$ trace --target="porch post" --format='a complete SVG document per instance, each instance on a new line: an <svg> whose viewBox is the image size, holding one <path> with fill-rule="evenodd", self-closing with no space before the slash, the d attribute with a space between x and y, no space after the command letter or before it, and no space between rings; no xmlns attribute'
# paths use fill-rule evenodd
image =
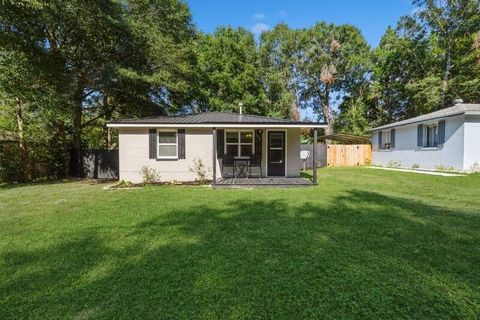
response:
<svg viewBox="0 0 480 320"><path fill-rule="evenodd" d="M313 153L312 157L313 167L313 183L316 184L317 184L317 171L316 154L317 136L317 128L314 128L313 141L313 148L312 153Z"/></svg>
<svg viewBox="0 0 480 320"><path fill-rule="evenodd" d="M212 154L213 166L212 164L213 172L213 178L212 185L216 184L216 165L217 159L216 155L217 141L217 130L214 126L212 134L213 136L213 146L212 150L213 150Z"/></svg>

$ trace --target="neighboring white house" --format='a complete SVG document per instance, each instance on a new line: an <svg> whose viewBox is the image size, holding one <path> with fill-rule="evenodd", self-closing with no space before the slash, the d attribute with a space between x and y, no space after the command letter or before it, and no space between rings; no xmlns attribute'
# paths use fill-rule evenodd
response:
<svg viewBox="0 0 480 320"><path fill-rule="evenodd" d="M160 175L162 181L194 181L197 177L194 168L194 160L200 159L205 167L208 179L213 179L215 185L218 179L249 175L255 173L255 177L268 177L299 178L301 165L300 154L300 128L311 128L315 129L327 127L324 123L297 121L234 113L216 112L206 112L195 114L176 116L163 116L150 118L117 120L108 123L108 127L119 128L119 179L134 182L142 182L141 168L145 166L156 170ZM286 183L293 180L283 179ZM314 184L317 179L314 174Z"/></svg>
<svg viewBox="0 0 480 320"><path fill-rule="evenodd" d="M458 103L452 107L409 119L371 129L372 135L372 164L382 166L394 166L411 168L436 169L453 169L459 171L471 171L480 166L480 104L468 104Z"/></svg>

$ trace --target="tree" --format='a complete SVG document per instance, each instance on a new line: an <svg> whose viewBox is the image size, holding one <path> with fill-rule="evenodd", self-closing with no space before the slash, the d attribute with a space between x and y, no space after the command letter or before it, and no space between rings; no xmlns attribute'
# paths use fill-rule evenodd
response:
<svg viewBox="0 0 480 320"><path fill-rule="evenodd" d="M108 66L98 84L98 90L93 99L89 99L90 109L96 110L97 117L91 117L90 123L95 124L95 128L89 131L85 138L87 146L91 148L105 148L110 149L115 146L113 139L112 129L106 127L106 122L114 118L125 117L136 117L160 115L179 112L191 104L195 95L195 54L194 50L195 30L191 22L191 16L186 4L176 0L167 1L161 0L126 0L121 3L124 12L126 28L129 32L122 42L121 59L112 61Z"/></svg>
<svg viewBox="0 0 480 320"><path fill-rule="evenodd" d="M301 93L301 107L312 107L328 124L325 134L332 134L333 132L335 118L334 105L339 105L345 96L349 94L352 89L360 83L364 83L368 76L368 69L369 47L358 29L349 25L342 25L338 26L321 22L311 28L302 30L301 71L304 82L304 87Z"/></svg>
<svg viewBox="0 0 480 320"><path fill-rule="evenodd" d="M130 115L140 116L176 113L191 105L197 94L195 85L198 81L196 66L195 41L197 39L196 32L191 20L191 15L188 7L183 1L175 0L125 0L126 20L134 38L133 47L137 50L135 58L130 56L130 62L128 66L120 69L120 74L123 78L123 83L119 86L116 82L110 90L127 89L126 93L134 93L128 98L124 93L120 100L130 101L137 98L141 107L136 110L130 110ZM126 92L122 90L116 93Z"/></svg>
<svg viewBox="0 0 480 320"><path fill-rule="evenodd" d="M373 52L372 56L373 66L372 83L374 99L378 109L377 124L389 123L400 120L406 117L412 117L419 113L429 112L436 107L439 97L440 79L431 71L435 54L430 49L430 40L424 37L423 32L419 32L418 25L413 21L409 19L401 22L396 30L389 27L382 38L379 45ZM433 86L424 86L428 82Z"/></svg>
<svg viewBox="0 0 480 320"><path fill-rule="evenodd" d="M105 128L105 122L116 116L137 116L175 112L191 103L193 90L189 90L188 83L193 83L192 76L194 52L191 46L194 32L188 8L182 1L142 0L123 1L105 0L95 1L91 0L17 1L6 0L0 3L0 34L2 46L20 53L33 56L44 56L56 72L51 74L51 81L64 84L56 93L63 98L64 105L57 111L70 110L71 120L55 122L60 131L71 132L69 145L73 151L73 174L82 175L82 148L85 144L100 145L86 141L83 132L87 126L104 126L105 146L111 146L111 132Z"/></svg>
<svg viewBox="0 0 480 320"><path fill-rule="evenodd" d="M479 69L476 63L479 55L476 39L480 26L478 1L463 0L459 1L435 1L427 0L413 2L419 8L413 16L402 17L396 29L388 28L379 45L373 52L374 71L372 78L374 96L379 114L376 124L382 124L416 116L450 106L455 98L459 97L471 102L479 101Z"/></svg>
<svg viewBox="0 0 480 320"><path fill-rule="evenodd" d="M444 108L450 105L455 97L459 93L459 89L451 86L452 79L456 77L462 68L462 62L463 58L472 48L472 35L480 30L480 3L476 0L414 0L413 3L417 6L418 10L415 17L425 31L426 35L434 36L437 39L435 43L441 55L439 70L442 80L440 106Z"/></svg>
<svg viewBox="0 0 480 320"><path fill-rule="evenodd" d="M29 148L29 142L41 143L45 138L45 134L41 134L42 130L34 130L46 119L43 115L49 108L58 103L61 97L55 94L55 82L50 80L53 71L42 55L38 54L33 56L7 48L0 48L0 101L1 109L0 116L3 120L0 129L0 134L16 133L19 153L18 164L18 180L27 181L32 178L30 154L34 154Z"/></svg>
<svg viewBox="0 0 480 320"><path fill-rule="evenodd" d="M212 35L200 35L198 43L198 88L199 97L197 101L199 110L204 111L233 111L237 112L239 103L243 104L246 113L266 115L266 97L260 82L260 74L258 65L256 45L253 34L242 28L235 29L228 27L218 28Z"/></svg>
<svg viewBox="0 0 480 320"><path fill-rule="evenodd" d="M298 120L300 104L300 95L302 84L302 79L299 67L300 63L301 51L298 31L289 29L286 24L278 24L273 30L262 33L259 46L259 55L262 71L261 77L264 88L267 95L268 115L284 118L290 118Z"/></svg>
<svg viewBox="0 0 480 320"><path fill-rule="evenodd" d="M5 26L3 30L9 37L19 39L16 41L25 43L24 48L36 47L46 53L63 68L61 75L67 79L68 86L66 91L69 96L67 103L72 112L73 140L72 146L73 154L74 174L81 174L82 170L82 130L84 126L84 116L88 116L92 113L86 101L89 97L97 91L98 85L109 65L121 57L122 40L126 33L120 4L109 0L93 1L70 0L66 1L57 1L39 2L35 1L15 2L5 1L3 7L2 20Z"/></svg>
<svg viewBox="0 0 480 320"><path fill-rule="evenodd" d="M371 125L372 121L369 116L368 107L367 103L361 98L356 101L353 99L346 98L343 103L342 102L341 111L338 116L335 122L335 132L341 132L348 133L358 135L365 135L368 129Z"/></svg>

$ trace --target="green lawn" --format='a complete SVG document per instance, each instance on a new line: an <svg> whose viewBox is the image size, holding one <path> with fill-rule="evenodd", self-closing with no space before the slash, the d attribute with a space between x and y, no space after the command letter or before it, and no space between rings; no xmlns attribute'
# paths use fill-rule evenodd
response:
<svg viewBox="0 0 480 320"><path fill-rule="evenodd" d="M0 187L0 318L73 318L77 319L152 318L236 318L415 319L437 318L478 319L480 312L480 175L461 177L443 177L360 168L319 170L319 186L314 188L242 190L222 190L203 187L150 187L138 190L103 190L104 185L86 181L10 187Z"/></svg>

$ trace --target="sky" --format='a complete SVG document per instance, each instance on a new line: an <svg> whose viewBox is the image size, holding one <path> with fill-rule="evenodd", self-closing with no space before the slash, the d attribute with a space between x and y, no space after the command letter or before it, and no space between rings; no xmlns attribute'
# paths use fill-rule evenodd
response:
<svg viewBox="0 0 480 320"><path fill-rule="evenodd" d="M351 24L356 26L361 30L367 41L372 46L377 46L388 25L395 26L401 16L411 14L413 7L410 0L187 0L193 17L193 21L200 30L209 33L213 32L218 26L231 26L236 27L241 26L250 30L257 35L281 22L286 22L291 28L299 28L312 26L318 21L324 21L337 24Z"/></svg>

